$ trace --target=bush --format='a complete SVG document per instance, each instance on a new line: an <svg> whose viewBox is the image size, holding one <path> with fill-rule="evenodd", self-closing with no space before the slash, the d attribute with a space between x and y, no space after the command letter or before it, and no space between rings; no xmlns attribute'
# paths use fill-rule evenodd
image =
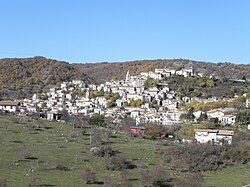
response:
<svg viewBox="0 0 250 187"><path fill-rule="evenodd" d="M154 181L154 179L152 175L147 171L143 171L145 172L141 172L139 179L141 184L143 185L141 186L152 186Z"/></svg>
<svg viewBox="0 0 250 187"><path fill-rule="evenodd" d="M117 187L118 186L115 182L115 180L110 177L105 177L104 180L104 187Z"/></svg>
<svg viewBox="0 0 250 187"><path fill-rule="evenodd" d="M241 143L242 144L238 145L237 144L231 148L229 152L230 156L232 162L235 162L245 164L250 162L250 142L246 140L247 141L241 141Z"/></svg>
<svg viewBox="0 0 250 187"><path fill-rule="evenodd" d="M99 115L97 114L92 117L90 118L89 119L88 121L89 125L94 126L105 126L106 124L105 125L104 115Z"/></svg>
<svg viewBox="0 0 250 187"><path fill-rule="evenodd" d="M106 161L105 165L106 169L110 170L114 171L112 170L117 170L126 169L128 165L128 163L124 157L122 155L118 154L106 159Z"/></svg>
<svg viewBox="0 0 250 187"><path fill-rule="evenodd" d="M105 129L94 129L92 134L91 137L91 146L94 147L98 147L106 142L109 137L110 131L106 131Z"/></svg>
<svg viewBox="0 0 250 187"><path fill-rule="evenodd" d="M174 178L172 182L172 185L178 187L185 187L189 186L196 187L200 187L202 183L203 179L201 174L199 173L187 173L182 176Z"/></svg>
<svg viewBox="0 0 250 187"><path fill-rule="evenodd" d="M4 179L0 179L0 187L7 187L7 181Z"/></svg>
<svg viewBox="0 0 250 187"><path fill-rule="evenodd" d="M92 184L96 183L96 179L95 175L91 170L90 168L87 168L84 173L83 176L83 180L84 180L86 184Z"/></svg>
<svg viewBox="0 0 250 187"><path fill-rule="evenodd" d="M172 163L173 167L181 170L186 169L192 172L207 171L214 171L220 168L236 162L243 164L250 162L250 143L247 141L241 141L240 143L232 146L227 145L221 146L220 145L216 146L207 144L186 144L182 146L173 146L169 147L166 153L167 160Z"/></svg>
<svg viewBox="0 0 250 187"><path fill-rule="evenodd" d="M121 179L120 186L128 187L132 187L132 185L129 179L128 178L128 174L126 170L124 170L120 172L120 177Z"/></svg>
<svg viewBox="0 0 250 187"><path fill-rule="evenodd" d="M59 164L56 168L57 170L64 171L70 171L70 168L67 167Z"/></svg>
<svg viewBox="0 0 250 187"><path fill-rule="evenodd" d="M45 164L48 168L54 170L52 169L57 169L58 165L59 167L59 162L56 160L49 160L45 162Z"/></svg>
<svg viewBox="0 0 250 187"><path fill-rule="evenodd" d="M147 127L146 125L145 134L145 135L151 139L154 139L160 136L161 132L161 126L157 125L148 125Z"/></svg>
<svg viewBox="0 0 250 187"><path fill-rule="evenodd" d="M94 156L105 157L103 156L107 157L110 157L115 155L116 151L112 150L111 146L107 145L100 145L102 146L92 148L91 151Z"/></svg>
<svg viewBox="0 0 250 187"><path fill-rule="evenodd" d="M166 173L166 168L165 168L161 166L157 166L151 171L145 171L141 172L139 179L143 187L144 186L160 186L165 187L170 186L169 181L169 176L167 172Z"/></svg>

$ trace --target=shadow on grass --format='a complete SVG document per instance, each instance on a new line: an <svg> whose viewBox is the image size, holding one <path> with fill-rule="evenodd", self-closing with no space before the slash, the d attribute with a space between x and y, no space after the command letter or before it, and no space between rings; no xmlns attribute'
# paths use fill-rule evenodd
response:
<svg viewBox="0 0 250 187"><path fill-rule="evenodd" d="M10 141L10 142L15 143L23 143L23 141L15 140L14 141Z"/></svg>
<svg viewBox="0 0 250 187"><path fill-rule="evenodd" d="M130 178L129 181L138 181L140 179L136 178Z"/></svg>
<svg viewBox="0 0 250 187"><path fill-rule="evenodd" d="M37 160L39 158L31 156L26 156L25 159L28 160Z"/></svg>
<svg viewBox="0 0 250 187"><path fill-rule="evenodd" d="M56 170L63 171L70 171L71 169L67 167L62 165L58 165L56 168Z"/></svg>
<svg viewBox="0 0 250 187"><path fill-rule="evenodd" d="M103 185L105 183L101 181L98 181L94 184Z"/></svg>
<svg viewBox="0 0 250 187"><path fill-rule="evenodd" d="M15 163L30 162L30 160L22 159L19 160L15 161Z"/></svg>
<svg viewBox="0 0 250 187"><path fill-rule="evenodd" d="M134 169L138 167L136 165L131 163L127 163L127 169Z"/></svg>
<svg viewBox="0 0 250 187"><path fill-rule="evenodd" d="M39 131L33 131L31 132L29 133L31 134L39 134Z"/></svg>

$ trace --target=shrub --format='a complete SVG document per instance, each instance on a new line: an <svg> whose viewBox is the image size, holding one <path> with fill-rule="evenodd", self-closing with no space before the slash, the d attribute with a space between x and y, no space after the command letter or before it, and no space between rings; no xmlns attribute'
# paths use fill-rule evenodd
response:
<svg viewBox="0 0 250 187"><path fill-rule="evenodd" d="M238 145L237 144L231 148L229 152L231 159L232 162L235 162L245 164L250 162L250 142L246 140L247 141L241 141L241 143L242 144Z"/></svg>
<svg viewBox="0 0 250 187"><path fill-rule="evenodd" d="M35 173L30 173L29 184L30 187L36 187L41 186L37 183L39 183L39 179L36 175Z"/></svg>
<svg viewBox="0 0 250 187"><path fill-rule="evenodd" d="M161 132L161 127L158 125L148 125L147 127L146 125L145 134L145 135L151 139L154 139L160 136Z"/></svg>
<svg viewBox="0 0 250 187"><path fill-rule="evenodd" d="M119 170L127 168L127 162L123 156L119 154L106 159L106 161L105 165L106 169L114 171L112 170Z"/></svg>
<svg viewBox="0 0 250 187"><path fill-rule="evenodd" d="M174 178L172 182L172 186L177 187L185 187L189 186L196 187L200 187L202 183L203 179L201 174L199 173L186 173L182 176Z"/></svg>
<svg viewBox="0 0 250 187"><path fill-rule="evenodd" d="M108 157L114 156L116 152L113 150L112 150L111 146L107 145L100 145L102 146L92 148L91 151L94 156L105 157L103 156Z"/></svg>
<svg viewBox="0 0 250 187"><path fill-rule="evenodd" d="M59 166L59 162L56 160L49 160L45 162L45 165L50 169L55 169Z"/></svg>
<svg viewBox="0 0 250 187"><path fill-rule="evenodd" d="M104 187L117 187L118 186L115 182L115 180L110 177L105 177L104 180Z"/></svg>
<svg viewBox="0 0 250 187"><path fill-rule="evenodd" d="M4 179L0 179L0 187L7 187L7 181Z"/></svg>
<svg viewBox="0 0 250 187"><path fill-rule="evenodd" d="M156 166L153 170L149 171L145 171L141 172L139 179L143 187L144 186L160 186L165 187L170 186L169 181L169 176L166 170L163 166Z"/></svg>
<svg viewBox="0 0 250 187"><path fill-rule="evenodd" d="M70 171L70 168L67 167L59 164L56 168L57 170L64 171Z"/></svg>
<svg viewBox="0 0 250 187"><path fill-rule="evenodd" d="M139 179L141 184L143 185L141 186L152 186L154 181L153 176L147 171L143 171L145 172L141 172Z"/></svg>
<svg viewBox="0 0 250 187"><path fill-rule="evenodd" d="M250 162L250 143L247 141L241 141L233 145L228 145L218 146L206 144L187 144L180 146L172 146L168 147L166 154L165 154L168 161L172 163L173 167L181 170L186 169L192 172L207 171L214 171L220 168L228 165L235 162L244 164Z"/></svg>
<svg viewBox="0 0 250 187"><path fill-rule="evenodd" d="M132 185L128 178L128 174L126 170L124 170L120 172L121 182L120 181L120 186L129 187L133 186Z"/></svg>
<svg viewBox="0 0 250 187"><path fill-rule="evenodd" d="M96 178L94 173L92 172L90 168L87 168L84 173L83 176L83 180L84 180L86 184L94 184L96 182Z"/></svg>

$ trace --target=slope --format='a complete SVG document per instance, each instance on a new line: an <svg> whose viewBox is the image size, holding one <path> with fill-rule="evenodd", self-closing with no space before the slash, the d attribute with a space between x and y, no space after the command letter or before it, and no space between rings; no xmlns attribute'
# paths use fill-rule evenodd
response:
<svg viewBox="0 0 250 187"><path fill-rule="evenodd" d="M75 79L80 79L89 82L90 79L83 73L79 71L66 62L59 61L42 57L36 57L32 58L12 58L0 59L0 97L4 98L8 98L12 97L15 98L19 98L30 97L32 93L37 93L41 92L45 89L50 87L50 86L58 84L64 81L69 81Z"/></svg>

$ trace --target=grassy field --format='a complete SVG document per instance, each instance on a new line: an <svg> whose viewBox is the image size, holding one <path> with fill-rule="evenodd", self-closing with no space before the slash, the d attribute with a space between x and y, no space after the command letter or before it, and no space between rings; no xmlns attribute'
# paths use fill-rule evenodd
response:
<svg viewBox="0 0 250 187"><path fill-rule="evenodd" d="M240 187L250 183L250 165L243 165L245 166L239 165L241 166L234 166L226 168L223 169L223 170L215 172L205 172L204 175L204 182L203 186L206 187Z"/></svg>
<svg viewBox="0 0 250 187"><path fill-rule="evenodd" d="M90 168L96 173L97 179L101 182L105 176L110 176L118 180L119 178L119 172L106 170L104 164L104 158L98 157L94 157L90 152L89 139L89 135L80 136L79 142L74 138L75 130L68 124L48 122L48 121L39 122L27 119L22 123L13 123L13 120L7 116L0 116L0 140L1 144L0 149L0 179L6 179L8 186L16 187L27 186L31 180L37 179L40 186L87 186L82 180L82 176L86 168ZM139 166L138 168L130 169L128 173L129 177L135 186L139 186L138 176L141 169L146 169L161 163L161 159L154 153L154 148L155 142L149 140L134 138L128 138L121 134L117 134L118 138L110 138L112 149L121 151L128 160ZM62 165L62 170L51 168L56 164ZM46 128L31 128L31 126L36 126L42 123ZM91 186L101 186L99 185L91 184Z"/></svg>
<svg viewBox="0 0 250 187"><path fill-rule="evenodd" d="M77 130L72 128L72 126L68 124L44 121L36 121L28 118L24 119L7 116L0 116L0 140L1 144L0 149L0 180L6 180L7 186L16 187L28 186L32 181L36 181L41 186L63 186L67 187L72 186L102 186L103 179L108 176L112 177L114 180L119 181L120 179L119 171L112 171L105 169L105 160L101 157L95 157L90 153L89 134L87 133L78 139L75 135ZM127 169L128 174L128 178L134 186L140 186L139 177L140 171L147 171L155 166L163 164L167 166L159 155L155 153L155 149L156 141L138 138L127 137L119 133L109 140L113 150L119 150L125 156L127 160L131 162L138 167L131 169ZM224 169L216 173L204 172L204 187L214 186L223 187L234 187L249 183L250 169L245 166L238 166ZM88 185L82 180L82 176L86 168L91 168L100 184L94 184ZM168 172L173 176L176 171L170 170Z"/></svg>

